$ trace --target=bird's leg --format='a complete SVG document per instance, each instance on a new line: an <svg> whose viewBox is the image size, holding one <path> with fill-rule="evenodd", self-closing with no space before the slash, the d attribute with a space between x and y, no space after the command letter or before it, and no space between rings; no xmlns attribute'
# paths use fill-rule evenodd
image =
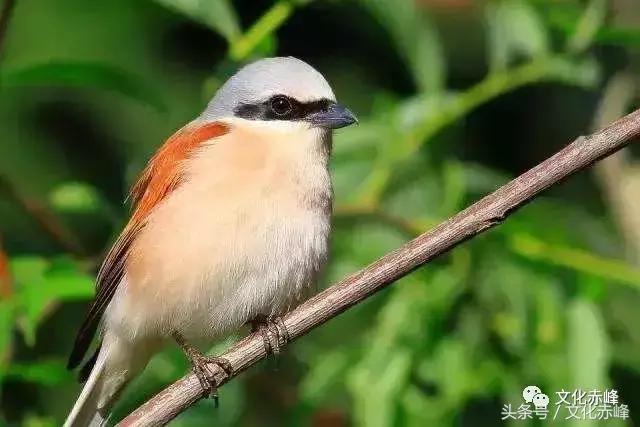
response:
<svg viewBox="0 0 640 427"><path fill-rule="evenodd" d="M231 376L233 372L233 368L226 359L219 357L206 356L195 347L188 343L180 333L173 333L172 335L175 340L180 346L192 365L192 370L197 377L206 395L213 398L216 407L218 407L218 384L208 365L212 363L221 368L227 375Z"/></svg>
<svg viewBox="0 0 640 427"><path fill-rule="evenodd" d="M251 331L260 333L263 339L266 354L272 353L277 356L280 352L281 348L285 346L290 341L290 337L281 317L269 316L259 316L250 322L252 328Z"/></svg>

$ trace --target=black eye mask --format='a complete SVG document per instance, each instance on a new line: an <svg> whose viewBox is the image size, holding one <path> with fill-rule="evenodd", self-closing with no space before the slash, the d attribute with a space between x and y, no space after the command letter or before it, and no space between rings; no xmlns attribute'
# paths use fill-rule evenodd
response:
<svg viewBox="0 0 640 427"><path fill-rule="evenodd" d="M298 121L304 121L315 115L314 114L328 111L333 102L327 99L302 103L290 97L283 95L276 95L263 102L251 104L247 103L238 106L233 110L236 117L252 120L275 120Z"/></svg>

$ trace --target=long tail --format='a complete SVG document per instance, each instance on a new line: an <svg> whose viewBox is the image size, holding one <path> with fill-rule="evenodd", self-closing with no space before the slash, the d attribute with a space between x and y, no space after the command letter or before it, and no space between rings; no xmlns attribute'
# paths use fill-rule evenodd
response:
<svg viewBox="0 0 640 427"><path fill-rule="evenodd" d="M145 366L148 359L143 351L138 351L129 343L125 343L111 336L105 336L94 366L81 392L65 422L63 427L101 427L105 425L108 418L111 407L126 384Z"/></svg>
<svg viewBox="0 0 640 427"><path fill-rule="evenodd" d="M107 360L107 347L103 345L97 358L94 366L81 392L65 422L63 427L99 427L104 425L106 420L105 416L99 412L98 403L100 399L105 377L104 373Z"/></svg>

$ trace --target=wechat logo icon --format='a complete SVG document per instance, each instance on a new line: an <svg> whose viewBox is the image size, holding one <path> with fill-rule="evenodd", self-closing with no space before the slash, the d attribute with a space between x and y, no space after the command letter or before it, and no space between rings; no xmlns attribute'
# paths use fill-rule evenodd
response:
<svg viewBox="0 0 640 427"><path fill-rule="evenodd" d="M549 403L549 398L546 394L542 393L541 389L536 386L526 386L523 390L522 394L523 398L526 403L532 403L536 409L546 409Z"/></svg>

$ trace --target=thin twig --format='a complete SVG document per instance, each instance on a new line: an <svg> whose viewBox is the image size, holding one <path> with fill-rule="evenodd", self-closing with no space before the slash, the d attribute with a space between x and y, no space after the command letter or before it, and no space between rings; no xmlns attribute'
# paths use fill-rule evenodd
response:
<svg viewBox="0 0 640 427"><path fill-rule="evenodd" d="M593 170L602 188L602 189L626 247L627 256L633 264L640 265L640 165L635 162L628 150L622 150L599 163ZM596 129L625 113L633 101L637 84L631 74L626 71L613 76L606 87L594 120L594 128Z"/></svg>
<svg viewBox="0 0 640 427"><path fill-rule="evenodd" d="M18 203L56 242L66 250L75 254L84 254L80 243L45 205L36 200L23 196L5 176L0 175L0 190L4 190L8 196ZM10 21L16 4L16 0L4 0L0 12L0 59L1 59Z"/></svg>
<svg viewBox="0 0 640 427"><path fill-rule="evenodd" d="M401 161L405 161L447 127L455 123L475 109L491 100L524 86L538 82L549 81L563 82L571 85L586 86L595 82L590 78L570 80L565 73L558 71L565 69L566 59L561 56L551 56L534 59L512 68L493 72L481 81L458 95L446 100L433 111L429 110L429 114L425 114L424 118L408 129L404 130L394 142L394 155L390 158L383 155L384 150L380 150L369 175L362 184L359 197L360 201L369 204L379 201L389 185L391 176Z"/></svg>
<svg viewBox="0 0 640 427"><path fill-rule="evenodd" d="M47 206L38 200L24 195L18 190L8 178L0 174L0 191L4 192L7 196L24 209L24 211L38 223L45 232L63 248L70 253L77 255L83 255L84 251L80 242L73 234L58 218Z"/></svg>
<svg viewBox="0 0 640 427"><path fill-rule="evenodd" d="M499 224L517 209L529 202L549 187L597 161L619 150L640 135L640 110L636 110L602 130L586 137L581 137L548 159L428 232L423 234L365 268L325 290L286 315L283 320L291 339L296 339L324 323L388 285L463 242ZM196 376L190 373L158 394L121 421L120 426L155 426L165 424L203 397L203 391ZM259 334L252 334L237 343L221 356L229 361L233 369L233 375L228 376L213 364L209 367L220 383L226 382L266 356L262 338Z"/></svg>

